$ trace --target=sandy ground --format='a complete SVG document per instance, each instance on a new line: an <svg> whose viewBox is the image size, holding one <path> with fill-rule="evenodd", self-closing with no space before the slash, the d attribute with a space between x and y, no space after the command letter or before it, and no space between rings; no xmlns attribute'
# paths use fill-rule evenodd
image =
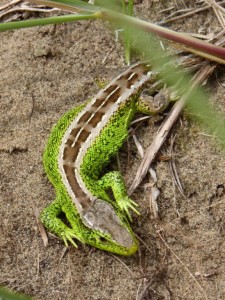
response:
<svg viewBox="0 0 225 300"><path fill-rule="evenodd" d="M49 245L45 248L37 226L34 210L42 211L55 197L54 189L47 179L42 166L42 154L48 137L52 127L64 112L94 95L99 89L97 82L103 79L109 81L125 68L123 47L115 41L115 37L101 21L84 21L70 24L18 30L1 33L0 54L0 180L0 284L32 296L37 299L91 299L95 300L118 299L135 299L136 295L143 293L141 299L197 299L225 299L225 223L224 219L225 199L225 154L211 137L191 119L186 111L180 118L173 131L175 135L174 154L179 177L184 188L185 198L174 185L169 166L169 161L157 160L154 165L158 178L158 185L162 193L158 200L160 219L154 219L149 209L149 191L144 189L144 181L132 196L140 206L141 216L134 216L132 226L135 233L141 239L139 251L130 258L119 257L79 244L78 250L71 246L66 250L62 241L49 234ZM212 11L206 11L197 15L178 21L169 27L179 31L209 33L221 30ZM169 13L160 11L177 4L179 9L184 8L184 2L194 5L194 1L160 1L143 1L135 6L136 14L145 20L159 21ZM140 159L131 139L124 146L120 153L120 159L127 186L131 184L140 163ZM225 114L224 77L223 70L211 77L208 88L212 96L212 101L220 112ZM144 147L148 147L164 116L143 123L137 132L138 136ZM169 140L161 150L161 155L169 154Z"/></svg>

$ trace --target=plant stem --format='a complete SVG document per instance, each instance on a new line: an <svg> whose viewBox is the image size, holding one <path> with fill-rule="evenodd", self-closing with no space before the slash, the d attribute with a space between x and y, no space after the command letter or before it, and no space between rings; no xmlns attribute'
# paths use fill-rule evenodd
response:
<svg viewBox="0 0 225 300"><path fill-rule="evenodd" d="M214 45L204 41L199 40L195 38L189 36L183 33L179 33L139 19L126 15L117 12L104 9L96 13L97 17L106 21L111 21L122 26L130 26L135 29L136 28L143 30L143 31L152 33L160 37L167 39L176 43L182 44L181 47L195 54L201 55L201 56L219 63L225 64L225 49L219 46Z"/></svg>
<svg viewBox="0 0 225 300"><path fill-rule="evenodd" d="M7 30L24 28L29 27L40 26L52 24L59 24L67 22L72 22L80 20L95 19L96 19L96 15L93 13L89 13L91 14L75 14L60 16L45 18L30 20L12 22L0 24L0 31L4 31Z"/></svg>

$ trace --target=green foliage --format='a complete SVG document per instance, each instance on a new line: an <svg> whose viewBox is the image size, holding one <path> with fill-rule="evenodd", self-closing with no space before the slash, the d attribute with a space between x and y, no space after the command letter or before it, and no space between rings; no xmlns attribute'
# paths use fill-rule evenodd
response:
<svg viewBox="0 0 225 300"><path fill-rule="evenodd" d="M33 299L27 296L22 295L8 290L6 288L0 287L0 300L31 300Z"/></svg>

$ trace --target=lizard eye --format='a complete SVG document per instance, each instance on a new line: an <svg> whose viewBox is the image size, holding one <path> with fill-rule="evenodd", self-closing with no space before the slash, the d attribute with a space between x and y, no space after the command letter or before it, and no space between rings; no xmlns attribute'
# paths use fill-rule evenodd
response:
<svg viewBox="0 0 225 300"><path fill-rule="evenodd" d="M94 213L89 211L88 213L87 211L86 215L85 213L83 217L85 221L86 221L89 226L93 227L94 223L95 225L95 220L96 218Z"/></svg>

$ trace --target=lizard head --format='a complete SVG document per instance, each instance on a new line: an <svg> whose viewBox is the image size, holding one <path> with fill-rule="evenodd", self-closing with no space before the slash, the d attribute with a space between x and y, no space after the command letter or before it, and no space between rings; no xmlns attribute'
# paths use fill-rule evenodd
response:
<svg viewBox="0 0 225 300"><path fill-rule="evenodd" d="M133 234L127 221L123 219L122 214L115 211L113 207L109 203L104 201L100 199L96 199L91 206L88 207L82 214L82 220L86 226L92 229L93 233L96 238L94 246L106 251L113 252L119 254L128 256L136 252L138 245L136 239Z"/></svg>

